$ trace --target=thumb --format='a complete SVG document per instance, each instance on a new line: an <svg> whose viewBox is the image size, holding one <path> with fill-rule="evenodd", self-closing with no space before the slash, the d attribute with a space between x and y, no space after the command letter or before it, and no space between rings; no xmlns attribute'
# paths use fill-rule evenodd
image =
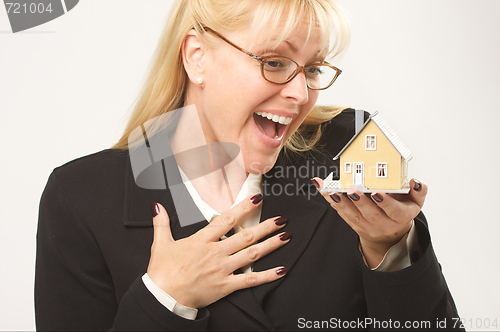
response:
<svg viewBox="0 0 500 332"><path fill-rule="evenodd" d="M153 201L151 208L153 217L154 235L154 242L158 243L164 241L170 242L174 242L170 227L170 220L168 215L166 211L162 205Z"/></svg>
<svg viewBox="0 0 500 332"><path fill-rule="evenodd" d="M409 194L410 194L412 200L421 208L423 207L427 193L428 189L427 185L416 179L412 179L410 183L410 185L411 189Z"/></svg>
<svg viewBox="0 0 500 332"><path fill-rule="evenodd" d="M311 179L311 181L318 190L318 192L319 190L320 192L323 187L323 181L322 179L318 177L315 177Z"/></svg>

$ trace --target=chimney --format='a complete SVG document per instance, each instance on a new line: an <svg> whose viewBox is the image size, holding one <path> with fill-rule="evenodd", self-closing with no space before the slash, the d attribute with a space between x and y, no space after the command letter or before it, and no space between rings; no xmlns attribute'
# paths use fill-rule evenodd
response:
<svg viewBox="0 0 500 332"><path fill-rule="evenodd" d="M356 135L360 132L363 127L364 123L364 110L362 109L355 109L355 135Z"/></svg>

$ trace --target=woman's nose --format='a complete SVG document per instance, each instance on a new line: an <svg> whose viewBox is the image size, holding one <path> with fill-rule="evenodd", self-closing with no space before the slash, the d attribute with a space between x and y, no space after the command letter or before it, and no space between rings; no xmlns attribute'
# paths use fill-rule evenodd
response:
<svg viewBox="0 0 500 332"><path fill-rule="evenodd" d="M287 99L291 101L295 104L300 105L306 104L309 100L309 90L307 84L306 78L303 72L299 72L291 81L284 85L281 91L282 95Z"/></svg>

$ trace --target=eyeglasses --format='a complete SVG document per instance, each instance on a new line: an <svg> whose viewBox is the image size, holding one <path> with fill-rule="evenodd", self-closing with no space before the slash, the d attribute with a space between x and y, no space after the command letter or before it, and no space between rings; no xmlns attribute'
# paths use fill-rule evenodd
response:
<svg viewBox="0 0 500 332"><path fill-rule="evenodd" d="M342 72L340 69L326 62L312 64L305 66L301 66L296 62L288 57L275 55L259 57L247 51L236 45L215 31L205 26L204 30L213 34L235 48L260 62L261 66L261 73L264 79L272 83L282 85L286 84L296 77L301 71L305 75L308 88L312 90L323 90L329 88L335 81Z"/></svg>

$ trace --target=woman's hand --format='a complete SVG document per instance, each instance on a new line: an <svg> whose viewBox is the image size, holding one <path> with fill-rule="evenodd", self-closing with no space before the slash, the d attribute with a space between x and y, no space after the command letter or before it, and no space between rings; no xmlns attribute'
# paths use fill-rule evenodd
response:
<svg viewBox="0 0 500 332"><path fill-rule="evenodd" d="M427 192L427 186L414 179L410 183L411 191L407 194L388 194L378 191L371 194L371 199L365 196L361 191L350 189L346 195L335 193L322 192L322 195L359 236L361 249L369 267L373 268L379 265L387 251L394 245L410 230L412 221L419 213L424 203ZM319 178L314 178L315 185L321 190L324 182Z"/></svg>
<svg viewBox="0 0 500 332"><path fill-rule="evenodd" d="M180 304L193 308L203 308L237 290L270 282L282 277L286 272L285 267L279 267L265 271L234 275L234 271L255 261L289 242L292 234L282 233L274 236L258 244L254 244L260 239L282 228L286 223L286 218L282 217L269 219L253 227L245 229L222 241L218 240L235 226L239 220L257 207L262 199L261 194L245 200L233 208L225 212L205 227L189 237L175 241L172 236L167 212L160 204L154 203L152 207L156 215L153 220L154 224L154 239L151 251L151 256L147 272L149 276L155 283Z"/></svg>

